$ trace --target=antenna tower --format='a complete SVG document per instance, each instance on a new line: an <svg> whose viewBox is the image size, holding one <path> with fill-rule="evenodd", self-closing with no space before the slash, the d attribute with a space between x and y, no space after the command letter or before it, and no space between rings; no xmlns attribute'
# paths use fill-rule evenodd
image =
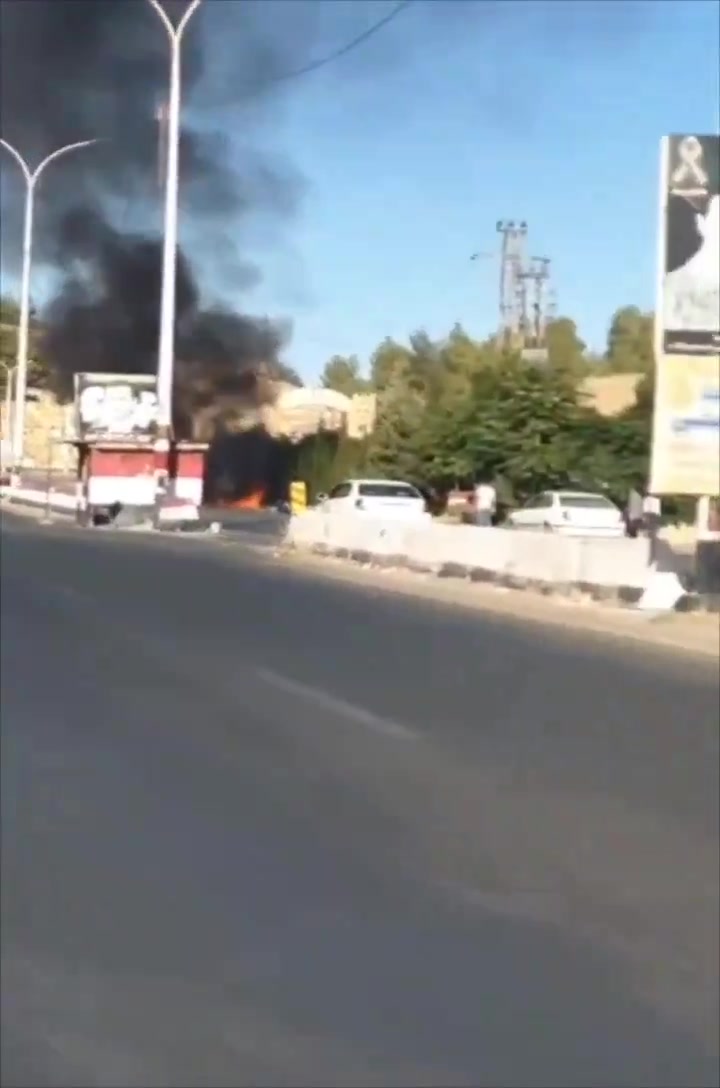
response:
<svg viewBox="0 0 720 1088"><path fill-rule="evenodd" d="M537 364L547 362L546 334L548 322L553 318L555 311L555 296L550 287L550 259L545 257L526 258L527 223L501 219L496 225L496 230L502 237L500 266L498 347L502 350L520 352L524 359Z"/></svg>
<svg viewBox="0 0 720 1088"><path fill-rule="evenodd" d="M527 223L505 220L499 220L496 225L497 232L502 236L499 293L499 325L497 337L498 348L508 350L519 350L522 346L525 327L527 323L526 302L526 292L522 277L526 264L525 250L527 233Z"/></svg>

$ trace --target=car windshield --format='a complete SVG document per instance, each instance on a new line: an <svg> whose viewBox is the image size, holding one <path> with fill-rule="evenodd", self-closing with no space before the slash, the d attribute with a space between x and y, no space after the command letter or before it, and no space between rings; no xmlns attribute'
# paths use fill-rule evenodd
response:
<svg viewBox="0 0 720 1088"><path fill-rule="evenodd" d="M397 484L380 482L382 483L364 483L359 485L359 495L363 497L383 498L420 499L420 494L410 485L399 483Z"/></svg>
<svg viewBox="0 0 720 1088"><path fill-rule="evenodd" d="M602 496L596 495L581 495L560 495L561 505L566 508L577 509L595 509L614 510L616 509L610 500Z"/></svg>

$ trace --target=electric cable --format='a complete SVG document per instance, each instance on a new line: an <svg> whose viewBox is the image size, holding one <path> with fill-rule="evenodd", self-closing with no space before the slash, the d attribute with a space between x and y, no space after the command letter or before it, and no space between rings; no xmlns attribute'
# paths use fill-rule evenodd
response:
<svg viewBox="0 0 720 1088"><path fill-rule="evenodd" d="M267 85L290 80L312 73L341 58L365 42L390 23L413 4L416 0L400 0L388 14L343 46L333 51L324 57L308 63L299 68L275 77L269 80Z"/></svg>

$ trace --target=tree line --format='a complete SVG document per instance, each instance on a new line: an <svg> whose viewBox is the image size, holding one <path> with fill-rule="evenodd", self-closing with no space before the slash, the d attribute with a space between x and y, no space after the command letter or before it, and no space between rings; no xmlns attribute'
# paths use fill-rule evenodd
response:
<svg viewBox="0 0 720 1088"><path fill-rule="evenodd" d="M541 489L567 487L602 491L623 505L630 489L646 487L650 446L654 374L653 314L626 306L611 316L604 353L591 355L571 318L559 317L547 329L548 363L530 366L516 353L500 350L494 340L476 341L457 325L444 340L436 341L423 332L414 333L404 345L387 338L374 351L365 374L357 357L333 356L322 371L321 384L349 395L373 390L379 399L375 432L362 442L323 432L302 443L296 467L298 477L307 481L311 495L325 491L345 475L362 474L401 478L438 493L469 487L480 478L495 483L502 505L517 505ZM635 402L613 418L600 414L582 388L585 378L614 374L639 374Z"/></svg>

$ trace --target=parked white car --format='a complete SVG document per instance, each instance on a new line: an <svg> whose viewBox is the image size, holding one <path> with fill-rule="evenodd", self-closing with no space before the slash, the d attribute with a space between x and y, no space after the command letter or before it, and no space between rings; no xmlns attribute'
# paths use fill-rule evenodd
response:
<svg viewBox="0 0 720 1088"><path fill-rule="evenodd" d="M325 513L338 514L352 514L406 520L427 517L425 500L420 492L412 485L404 481L372 479L348 479L335 486L328 495L319 497L318 505Z"/></svg>
<svg viewBox="0 0 720 1088"><path fill-rule="evenodd" d="M562 490L564 491L545 491L532 498L521 508L512 512L508 518L509 527L518 529L539 530L569 535L615 537L623 536L626 530L621 510L606 497L600 494Z"/></svg>

